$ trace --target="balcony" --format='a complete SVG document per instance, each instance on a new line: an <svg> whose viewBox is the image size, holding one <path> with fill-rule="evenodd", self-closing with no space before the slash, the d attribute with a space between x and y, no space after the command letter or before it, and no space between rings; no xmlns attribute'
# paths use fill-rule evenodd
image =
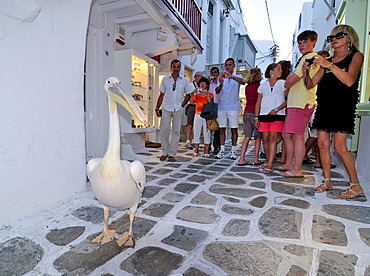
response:
<svg viewBox="0 0 370 276"><path fill-rule="evenodd" d="M180 29L189 36L193 38L193 42L199 44L200 48L201 32L201 20L202 16L201 11L194 0L154 0L162 9L166 11L170 18L176 25Z"/></svg>
<svg viewBox="0 0 370 276"><path fill-rule="evenodd" d="M168 36L173 35L177 37L177 42L182 41L176 46L179 55L190 55L197 49L198 54L202 52L203 48L201 44L201 30L202 16L201 11L194 0L97 0L97 5L99 5L99 11L108 15L114 18L116 24L119 25L134 35L145 32L157 32L157 30L166 30Z"/></svg>

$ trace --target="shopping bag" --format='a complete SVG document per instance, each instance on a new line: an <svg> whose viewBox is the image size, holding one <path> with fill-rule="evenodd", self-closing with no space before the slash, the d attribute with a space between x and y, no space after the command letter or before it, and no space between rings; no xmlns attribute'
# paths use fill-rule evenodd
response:
<svg viewBox="0 0 370 276"><path fill-rule="evenodd" d="M218 116L218 105L216 102L215 104L212 98L210 103L204 104L202 111L200 115L200 117L201 117L208 120L216 119Z"/></svg>

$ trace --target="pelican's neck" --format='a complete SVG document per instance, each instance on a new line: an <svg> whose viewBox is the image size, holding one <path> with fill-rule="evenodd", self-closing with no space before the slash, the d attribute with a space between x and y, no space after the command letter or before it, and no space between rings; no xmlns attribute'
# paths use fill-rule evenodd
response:
<svg viewBox="0 0 370 276"><path fill-rule="evenodd" d="M110 159L120 160L120 133L119 118L117 110L117 104L109 99L109 133L107 150L105 156L110 155Z"/></svg>

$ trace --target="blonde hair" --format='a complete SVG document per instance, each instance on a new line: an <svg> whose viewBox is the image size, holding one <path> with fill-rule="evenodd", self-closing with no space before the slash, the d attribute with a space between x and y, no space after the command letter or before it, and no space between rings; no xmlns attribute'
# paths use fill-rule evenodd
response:
<svg viewBox="0 0 370 276"><path fill-rule="evenodd" d="M341 31L344 31L348 35L351 45L350 50L351 52L355 52L358 51L359 47L359 38L356 31L351 26L347 25L337 25L332 29L331 34L335 35L337 33Z"/></svg>
<svg viewBox="0 0 370 276"><path fill-rule="evenodd" d="M260 83L260 82L262 79L262 74L260 69L258 68L251 68L248 75L246 79L246 81L248 84L255 83Z"/></svg>

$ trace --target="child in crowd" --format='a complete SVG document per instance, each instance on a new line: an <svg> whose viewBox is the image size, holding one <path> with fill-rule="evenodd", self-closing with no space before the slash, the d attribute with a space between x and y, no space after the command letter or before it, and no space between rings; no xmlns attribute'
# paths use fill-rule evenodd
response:
<svg viewBox="0 0 370 276"><path fill-rule="evenodd" d="M240 158L237 166L254 165L260 165L264 163L259 160L259 155L261 144L261 135L259 131L255 127L254 116L255 118L255 108L257 100L258 95L257 91L260 85L262 78L261 70L258 68L252 68L249 72L248 76L246 80L247 84L245 88L245 94L247 102L245 107L243 116L244 128L244 137L241 148ZM254 162L247 162L245 159L245 155L253 133L255 140L255 147Z"/></svg>
<svg viewBox="0 0 370 276"><path fill-rule="evenodd" d="M316 53L313 52L318 36L316 32L311 30L305 30L297 36L298 48L302 55L293 73L288 76L285 84L285 88L290 88L287 101L287 114L284 126L283 135L286 153L286 163L278 168L284 171L280 173L281 176L286 177L303 177L302 168L302 164L305 154L305 146L304 133L308 122L311 117L316 105L316 85L310 89L306 89L304 74L302 68L305 61L311 62ZM319 70L319 66L311 65L308 73L311 77Z"/></svg>
<svg viewBox="0 0 370 276"><path fill-rule="evenodd" d="M199 89L199 93L194 93L194 100L196 107L195 111L194 124L194 152L191 156L195 157L199 155L199 151L200 137L202 129L203 129L203 133L205 149L204 156L206 158L210 157L209 153L210 141L210 131L207 127L206 123L206 119L199 117L203 109L203 105L211 101L211 98L215 98L213 94L208 92L210 81L206 78L202 77L198 83Z"/></svg>
<svg viewBox="0 0 370 276"><path fill-rule="evenodd" d="M279 79L282 73L281 64L273 63L266 68L265 77L268 79L258 87L258 95L255 110L255 127L261 132L265 151L267 156L267 163L262 165L261 164L262 172L268 173L273 171L273 163L275 158L278 134L282 132L285 118L286 96L286 90L284 87L285 81Z"/></svg>

